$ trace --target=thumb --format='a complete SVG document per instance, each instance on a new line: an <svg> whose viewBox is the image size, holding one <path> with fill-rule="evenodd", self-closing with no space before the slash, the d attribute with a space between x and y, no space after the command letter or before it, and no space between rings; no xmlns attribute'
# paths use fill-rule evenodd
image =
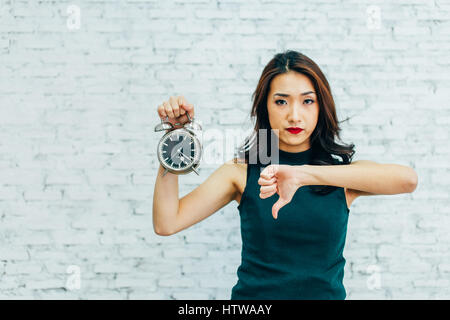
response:
<svg viewBox="0 0 450 320"><path fill-rule="evenodd" d="M284 200L286 199L279 198L277 202L273 205L272 210L272 214L275 220L276 218L277 220L279 210L289 202L290 201Z"/></svg>

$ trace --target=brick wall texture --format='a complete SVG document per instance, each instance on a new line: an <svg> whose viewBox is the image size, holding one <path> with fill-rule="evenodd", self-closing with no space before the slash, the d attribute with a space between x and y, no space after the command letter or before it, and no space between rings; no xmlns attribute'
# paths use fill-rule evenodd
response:
<svg viewBox="0 0 450 320"><path fill-rule="evenodd" d="M450 90L450 0L311 0L305 1L283 0L188 0L162 1L152 0L32 1L0 0L0 299L229 299L240 261L241 240L237 202L232 202L205 220L171 237L156 236L152 223L152 196L158 165L155 148L162 134L152 131L159 120L156 113L157 106L172 95L184 95L195 107L197 119L209 130L251 128L251 97L264 66L276 53L291 49L301 51L319 64L330 82L340 120L350 118L342 124L342 141L356 144L355 159L410 165L419 175L419 185L413 194L361 196L351 206L345 255L346 261L344 282L348 299L450 299L450 177L449 160ZM179 176L180 197L193 190L227 159L221 157L217 163L200 165L200 175Z"/></svg>

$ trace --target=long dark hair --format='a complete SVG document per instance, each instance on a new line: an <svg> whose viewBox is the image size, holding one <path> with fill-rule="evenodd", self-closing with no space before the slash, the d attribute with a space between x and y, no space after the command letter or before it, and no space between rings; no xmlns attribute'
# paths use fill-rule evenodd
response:
<svg viewBox="0 0 450 320"><path fill-rule="evenodd" d="M319 107L319 113L317 125L310 137L311 153L311 160L308 164L315 165L331 165L350 164L354 153L355 144L340 144L336 142L337 139L341 140L339 134L341 130L337 118L334 100L331 91L328 81L317 64L308 57L301 53L293 50L289 50L283 53L279 53L274 56L264 68L257 86L252 96L253 104L251 111L251 117L256 119L253 131L245 140L243 144L236 150L236 161L242 161L249 164L249 157L252 152L257 153L260 143L258 133L260 129L271 129L267 107L267 98L269 91L271 82L275 76L289 72L291 70L298 72L308 77L313 84L318 99ZM335 190L337 186L308 186L315 192L321 194L326 194ZM264 143L270 153L270 134L266 134L268 140ZM340 156L341 160L335 158ZM259 159L258 155L255 159Z"/></svg>

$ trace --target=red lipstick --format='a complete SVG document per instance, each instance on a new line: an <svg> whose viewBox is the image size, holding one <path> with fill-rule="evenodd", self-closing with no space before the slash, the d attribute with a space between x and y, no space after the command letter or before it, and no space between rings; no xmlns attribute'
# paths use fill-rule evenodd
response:
<svg viewBox="0 0 450 320"><path fill-rule="evenodd" d="M303 129L298 127L289 127L291 128L287 128L287 131L293 134L297 134L303 131Z"/></svg>

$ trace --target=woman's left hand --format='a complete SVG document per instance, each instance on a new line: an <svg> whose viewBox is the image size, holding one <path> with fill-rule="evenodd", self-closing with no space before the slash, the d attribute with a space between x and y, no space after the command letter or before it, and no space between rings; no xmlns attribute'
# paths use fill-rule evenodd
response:
<svg viewBox="0 0 450 320"><path fill-rule="evenodd" d="M275 164L267 166L261 173L258 182L260 186L260 197L263 199L267 198L277 193L279 197L278 201L272 206L272 215L276 220L280 209L291 201L298 188L302 186L300 182L298 168L301 166L296 166Z"/></svg>

